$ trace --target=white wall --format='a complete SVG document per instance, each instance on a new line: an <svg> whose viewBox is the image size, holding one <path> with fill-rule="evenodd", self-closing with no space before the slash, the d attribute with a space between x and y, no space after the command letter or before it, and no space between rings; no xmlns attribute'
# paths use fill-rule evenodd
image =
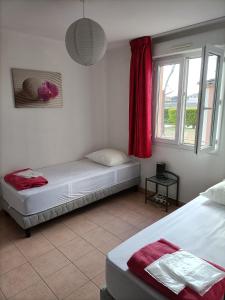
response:
<svg viewBox="0 0 225 300"><path fill-rule="evenodd" d="M203 154L195 155L192 151L177 149L166 146L160 146L158 145L153 147L153 156L149 159L140 159L142 168L141 172L142 180L142 187L144 187L144 180L146 176L150 176L155 174L155 166L157 161L164 161L167 163L168 169L178 174L181 180L180 187L180 199L182 202L186 202L194 198L199 193L220 180L225 177L225 140L223 137L221 144L220 152L217 154ZM116 48L108 51L107 58L107 80L108 102L108 117L109 123L108 125L109 145L113 147L117 147L127 151L128 143L128 119L129 97L129 77L130 49L128 45L125 47ZM225 126L223 126L222 136L224 136L225 130ZM222 122L225 125L225 121Z"/></svg>
<svg viewBox="0 0 225 300"><path fill-rule="evenodd" d="M1 31L0 50L0 162L0 175L19 168L30 167L34 168L69 161L80 158L89 151L102 147L105 143L104 138L104 132L102 126L104 119L104 106L102 103L105 97L95 97L94 83L94 79L95 68L89 68L81 66L72 61L66 51L64 42L38 37L28 35L6 30ZM20 68L53 71L57 71L62 73L63 96L63 108L14 108L14 102L10 68ZM101 70L100 64L98 69Z"/></svg>
<svg viewBox="0 0 225 300"><path fill-rule="evenodd" d="M107 85L106 66L107 60L105 56L102 60L95 65L91 67L89 67L91 75L91 100L94 104L91 108L94 119L95 132L94 133L95 139L96 149L100 149L103 146L107 145L108 141L108 116Z"/></svg>
<svg viewBox="0 0 225 300"><path fill-rule="evenodd" d="M212 45L219 45L224 44L225 36L225 29L223 28L219 28L208 32L203 32L195 34L190 37L191 36L186 36L181 38L173 39L175 40L170 40L155 44L153 48L153 56L158 56L167 55L171 53L174 53L174 48L178 48L181 46L187 46L186 49L188 51L195 49L201 49L203 45L205 45L209 43Z"/></svg>

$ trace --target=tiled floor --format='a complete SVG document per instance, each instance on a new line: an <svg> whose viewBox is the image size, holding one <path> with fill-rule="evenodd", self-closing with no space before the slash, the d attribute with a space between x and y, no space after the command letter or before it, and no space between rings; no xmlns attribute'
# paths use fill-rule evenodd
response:
<svg viewBox="0 0 225 300"><path fill-rule="evenodd" d="M144 205L144 195L139 192L133 192L127 191L90 205L75 212L39 226L33 230L31 238L24 238L24 234L10 217L0 211L0 300L52 300L56 299L77 300L99 300L99 290L104 284L105 255L113 248L137 232L166 215L163 209L152 204Z"/></svg>

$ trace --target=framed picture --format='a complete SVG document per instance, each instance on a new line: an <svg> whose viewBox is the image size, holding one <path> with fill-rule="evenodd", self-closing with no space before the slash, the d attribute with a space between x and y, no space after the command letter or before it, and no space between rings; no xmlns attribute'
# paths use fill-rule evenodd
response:
<svg viewBox="0 0 225 300"><path fill-rule="evenodd" d="M16 69L11 69L12 73L13 85L14 90L15 108L60 108L63 106L62 87L62 81L61 74L57 72L43 71L24 69Z"/></svg>

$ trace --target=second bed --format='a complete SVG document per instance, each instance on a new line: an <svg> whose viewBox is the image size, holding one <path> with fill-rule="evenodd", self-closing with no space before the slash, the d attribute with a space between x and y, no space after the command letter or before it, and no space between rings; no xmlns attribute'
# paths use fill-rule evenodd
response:
<svg viewBox="0 0 225 300"><path fill-rule="evenodd" d="M168 300L168 299L135 276L130 272L127 266L127 262L133 254L145 245L163 238L177 245L183 249L189 251L195 255L220 265L225 268L225 206L208 200L202 196L200 196L169 215L138 233L108 253L106 264L106 289L102 290L102 300L114 299L119 300Z"/></svg>

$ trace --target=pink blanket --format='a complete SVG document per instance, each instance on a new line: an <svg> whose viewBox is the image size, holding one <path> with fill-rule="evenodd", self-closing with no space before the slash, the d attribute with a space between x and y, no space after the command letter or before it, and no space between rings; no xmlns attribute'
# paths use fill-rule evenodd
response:
<svg viewBox="0 0 225 300"><path fill-rule="evenodd" d="M12 186L17 190L23 190L38 187L45 185L48 183L47 179L41 176L29 178L25 178L17 175L17 173L28 170L30 170L28 167L27 169L19 170L6 175L5 176L4 178L5 182L6 182Z"/></svg>
<svg viewBox="0 0 225 300"><path fill-rule="evenodd" d="M225 279L223 279L217 283L203 296L201 296L189 288L186 288L177 295L163 285L157 281L144 270L147 266L164 255L173 253L180 248L163 239L158 240L160 241L155 242L144 247L132 255L127 264L131 272L137 276L164 295L169 299L174 300L221 300L225 292ZM214 266L223 271L225 271L225 269L215 264L211 263Z"/></svg>

